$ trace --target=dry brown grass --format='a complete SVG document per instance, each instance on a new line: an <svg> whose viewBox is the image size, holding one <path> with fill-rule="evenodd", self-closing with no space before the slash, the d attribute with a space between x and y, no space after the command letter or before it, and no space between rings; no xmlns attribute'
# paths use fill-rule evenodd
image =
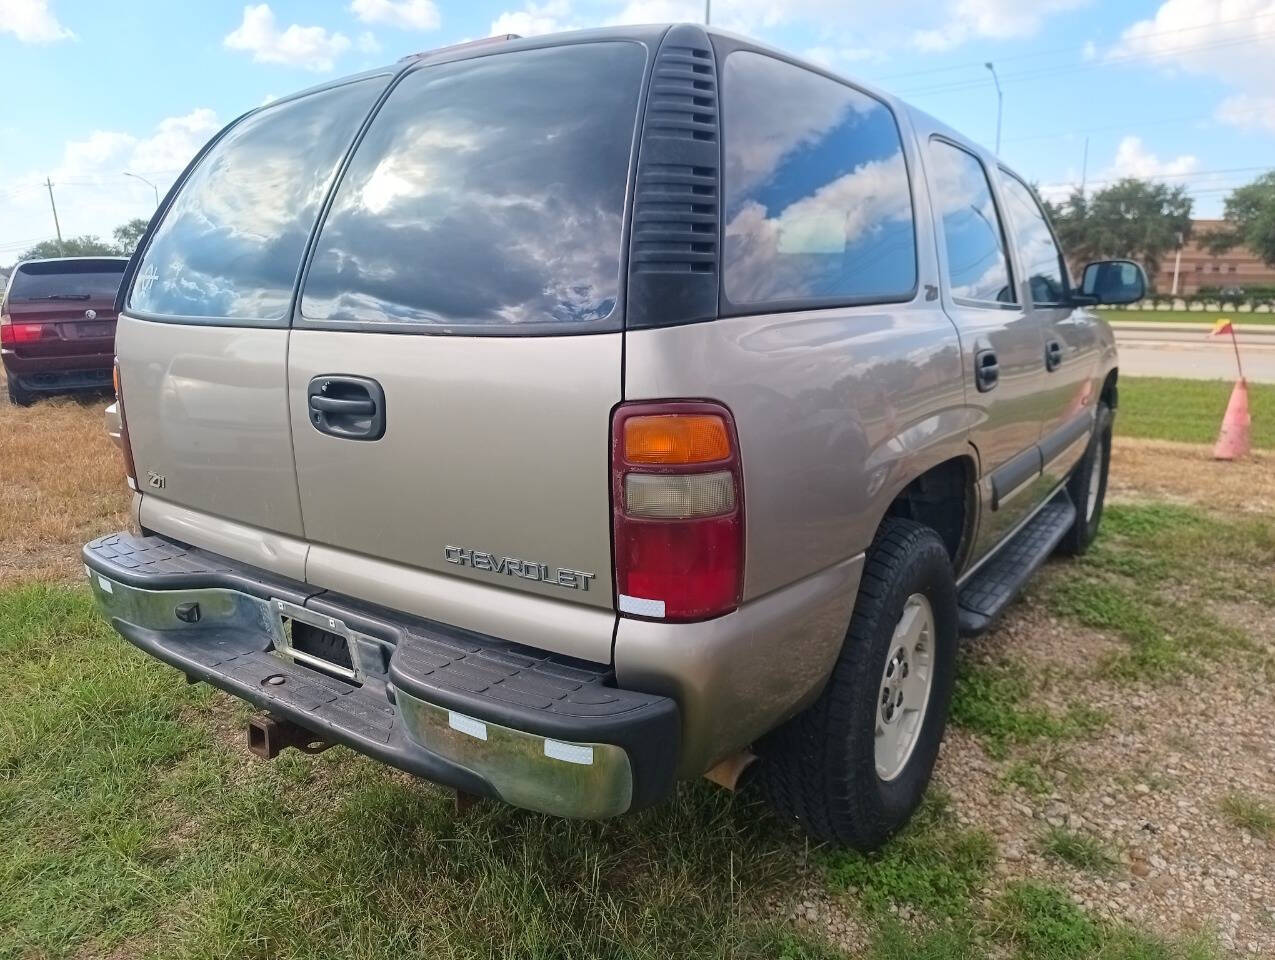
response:
<svg viewBox="0 0 1275 960"><path fill-rule="evenodd" d="M1219 509L1275 514L1275 451L1255 451L1245 461L1221 462L1212 459L1211 446L1158 440L1135 439L1117 436L1114 441L1109 494L1113 499L1145 501L1151 499L1175 501Z"/></svg>
<svg viewBox="0 0 1275 960"><path fill-rule="evenodd" d="M100 395L81 399L63 398L43 400L29 408L18 408L0 400L0 549L0 585L35 579L67 579L80 575L79 550L84 541L127 525L129 497L119 453L106 435L102 412L107 400Z"/></svg>

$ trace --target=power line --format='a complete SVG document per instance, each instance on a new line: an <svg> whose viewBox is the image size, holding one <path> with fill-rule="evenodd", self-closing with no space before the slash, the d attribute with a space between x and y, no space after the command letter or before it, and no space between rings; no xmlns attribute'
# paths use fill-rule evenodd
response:
<svg viewBox="0 0 1275 960"><path fill-rule="evenodd" d="M1275 37L1275 33L1264 33L1245 37L1194 45L1107 58L1078 64L1057 64L1036 69L1012 73L1001 78L1003 82L1023 81L1087 71L1088 70L1177 57L1185 53L1230 48L1257 42ZM916 96L926 94L954 92L986 87L987 81L979 77L898 91L899 96Z"/></svg>
<svg viewBox="0 0 1275 960"><path fill-rule="evenodd" d="M1191 26L1139 34L1136 39L1143 40L1161 36L1248 22L1269 17L1275 17L1275 13L1267 12L1244 17L1198 24ZM887 80L962 70L973 70L983 67L981 62L971 61L960 64L906 71L875 77L865 77L869 82L876 83ZM1076 47L1070 47L999 57L1000 62L1016 62L1020 60L1038 60L1045 57L1063 54L1083 53L1087 47Z"/></svg>
<svg viewBox="0 0 1275 960"><path fill-rule="evenodd" d="M1272 169L1268 164L1263 166L1241 167L1210 170L1187 171L1178 173L1169 173L1151 174L1140 176L1132 174L1104 179L1087 181L1090 185L1115 183L1123 179L1154 180L1184 180L1216 177L1220 175L1241 173L1264 172ZM1045 183L1041 186L1051 187L1075 185L1070 182Z"/></svg>

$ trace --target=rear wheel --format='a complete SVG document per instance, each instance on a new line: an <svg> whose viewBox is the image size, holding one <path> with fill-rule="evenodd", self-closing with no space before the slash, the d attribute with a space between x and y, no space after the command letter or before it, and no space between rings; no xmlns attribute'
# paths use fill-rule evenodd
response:
<svg viewBox="0 0 1275 960"><path fill-rule="evenodd" d="M1096 413L1095 426L1089 447L1067 482L1067 488L1078 513L1073 525L1058 545L1058 552L1067 555L1078 556L1084 553L1096 537L1101 522L1109 471L1113 416L1111 408L1104 402L1100 402Z"/></svg>
<svg viewBox="0 0 1275 960"><path fill-rule="evenodd" d="M951 696L957 636L956 594L950 558L939 536L932 529L908 520L887 518L870 549L846 640L826 689L811 707L771 734L759 746L763 759L757 774L772 804L782 813L800 821L813 838L867 850L879 846L906 823L922 799L936 760Z"/></svg>
<svg viewBox="0 0 1275 960"><path fill-rule="evenodd" d="M35 399L35 395L30 391L23 388L13 379L8 379L7 382L9 401L12 405L26 407L31 405Z"/></svg>

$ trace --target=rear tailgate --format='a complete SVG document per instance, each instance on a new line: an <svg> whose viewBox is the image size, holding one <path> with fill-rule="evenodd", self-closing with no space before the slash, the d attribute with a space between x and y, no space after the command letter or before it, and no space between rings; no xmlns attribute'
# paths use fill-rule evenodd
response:
<svg viewBox="0 0 1275 960"><path fill-rule="evenodd" d="M161 534L297 579L303 575L305 552L292 453L286 388L289 314L306 244L338 166L389 77L365 77L273 103L238 120L218 137L188 174L143 250L120 325L118 339L123 407L143 498L140 510L142 525Z"/></svg>
<svg viewBox="0 0 1275 960"><path fill-rule="evenodd" d="M606 41L521 50L420 68L406 75L383 104L346 171L315 247L290 344L289 384L298 485L309 554L306 578L317 585L511 640L604 663L610 659L614 619L608 467L609 415L621 398L620 270L625 204L646 55L638 42ZM322 410L326 397L373 400L383 424Z"/></svg>
<svg viewBox="0 0 1275 960"><path fill-rule="evenodd" d="M38 261L20 264L17 268L5 302L5 312L12 327L5 339L5 343L18 357L29 358L112 354L116 322L115 297L127 260L104 258Z"/></svg>

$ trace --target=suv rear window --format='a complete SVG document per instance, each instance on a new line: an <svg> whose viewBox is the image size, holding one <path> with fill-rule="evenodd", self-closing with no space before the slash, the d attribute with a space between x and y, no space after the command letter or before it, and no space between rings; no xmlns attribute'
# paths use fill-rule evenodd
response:
<svg viewBox="0 0 1275 960"><path fill-rule="evenodd" d="M915 232L908 175L898 128L892 112L880 101L845 84L767 56L741 50L726 58L723 86L726 219L724 242L724 292L733 305L774 307L906 300L912 298L917 278Z"/></svg>
<svg viewBox="0 0 1275 960"><path fill-rule="evenodd" d="M127 261L108 259L84 259L86 260L34 262L18 264L6 299L13 302L64 298L102 300L115 298Z"/></svg>
<svg viewBox="0 0 1275 960"><path fill-rule="evenodd" d="M486 332L599 324L613 313L618 296L624 202L646 49L629 42L597 42L499 54L418 69L401 80L375 117L343 178L321 232L304 287L301 314L308 321Z"/></svg>
<svg viewBox="0 0 1275 960"><path fill-rule="evenodd" d="M337 165L387 79L383 77L356 81L269 106L242 119L209 150L172 204L147 247L133 284L129 307L138 312L171 317L269 321L282 321L288 308L305 246Z"/></svg>

